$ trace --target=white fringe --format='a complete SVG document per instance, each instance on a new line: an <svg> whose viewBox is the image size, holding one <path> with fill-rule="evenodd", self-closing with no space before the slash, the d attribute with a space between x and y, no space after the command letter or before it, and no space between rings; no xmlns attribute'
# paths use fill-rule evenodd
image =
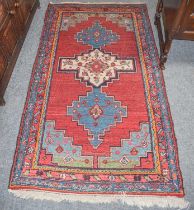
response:
<svg viewBox="0 0 194 210"><path fill-rule="evenodd" d="M170 208L185 209L189 209L190 205L190 203L183 198L174 197L170 196L129 196L125 194L118 195L98 195L68 194L51 192L34 190L10 190L9 188L9 192L13 193L16 197L27 199L31 199L36 200L36 199L43 200L50 200L58 202L64 201L73 202L80 201L78 202L97 203L111 203L122 202L123 204L127 204L130 206L135 206L141 208L139 209L143 209L143 207L150 207L157 206L163 208Z"/></svg>

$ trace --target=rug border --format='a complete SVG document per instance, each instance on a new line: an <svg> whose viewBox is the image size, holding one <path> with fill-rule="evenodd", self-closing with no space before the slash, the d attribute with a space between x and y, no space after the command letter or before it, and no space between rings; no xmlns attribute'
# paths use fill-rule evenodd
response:
<svg viewBox="0 0 194 210"><path fill-rule="evenodd" d="M34 80L34 76L36 72L36 70L38 59L40 52L42 39L46 25L46 21L49 11L50 3L49 3L46 10L44 17L43 25L42 28L39 39L38 50L37 48L35 59L32 68L30 79L28 85L26 96L24 104L21 118L20 122L19 129L16 142L14 154L13 158L13 162L11 168L11 170L9 178L8 189L11 189L11 179L14 173L14 168L16 161L16 159L19 153L18 152L18 148L19 148L21 144L20 143L20 138L22 135L22 127L24 123L24 119L26 111L30 96L31 92L31 87L35 79Z"/></svg>
<svg viewBox="0 0 194 210"><path fill-rule="evenodd" d="M160 66L159 70L162 78L162 83L163 91L165 98L167 107L167 111L169 116L171 128L172 134L172 138L174 142L174 147L176 151L175 152L176 162L176 166L178 170L179 175L181 180L181 186L183 193L183 197L185 196L185 192L184 188L182 172L180 166L179 155L178 148L178 144L177 139L175 133L175 129L173 119L171 112L170 104L169 101L167 93L166 85L164 77L163 71ZM152 39L154 43L154 47L156 54L156 56L157 58L159 64L160 62L158 50L156 43L156 42L153 31L154 30L150 30L151 32ZM152 29L152 27L150 19L148 9L146 4L146 13L145 13L149 21L149 27Z"/></svg>

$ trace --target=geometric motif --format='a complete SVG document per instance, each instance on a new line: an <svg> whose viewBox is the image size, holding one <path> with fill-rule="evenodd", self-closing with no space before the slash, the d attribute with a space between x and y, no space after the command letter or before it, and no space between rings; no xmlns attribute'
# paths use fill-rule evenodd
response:
<svg viewBox="0 0 194 210"><path fill-rule="evenodd" d="M122 107L120 102L114 100L114 97L107 96L106 94L102 93L101 93L99 88L94 88L92 92L88 93L86 97L81 96L80 98L79 96L79 101L75 101L73 102L71 107L68 107L68 109L67 114L72 116L73 121L78 121L78 125L83 125L85 129L87 129L90 137L88 139L95 150L96 149L100 146L99 145L104 141L99 137L104 135L106 131L108 131L109 130L111 126L115 126L117 123L121 123L123 117L127 117L127 111L126 107Z"/></svg>
<svg viewBox="0 0 194 210"><path fill-rule="evenodd" d="M88 20L88 18L95 17L95 14L80 13L76 14L76 13L71 16L68 17L64 16L63 21L62 21L60 30L63 31L68 31L68 28L73 26L77 26L75 25L82 22ZM101 13L103 14L99 14L99 17L105 17L107 21L110 21L117 24L122 27L125 27L127 31L134 31L134 29L133 22L131 18L125 17L120 18L120 15L116 14L105 14Z"/></svg>
<svg viewBox="0 0 194 210"><path fill-rule="evenodd" d="M122 166L122 168L134 168L135 166L139 166L141 163L141 157L147 157L149 151L150 153L151 151L151 138L149 132L149 125L144 123L145 124L141 124L140 129L140 131L136 132L131 132L130 134L130 138L128 139L123 139L121 145L121 147L112 147L111 150L111 156L109 157L99 157L99 161L100 165L99 167L104 168L118 168ZM149 164L152 164L151 160Z"/></svg>
<svg viewBox="0 0 194 210"><path fill-rule="evenodd" d="M76 25L77 24L82 23L80 22L88 20L88 18L90 15L82 13L77 13L79 14L74 13L76 14L69 16L64 16L64 18L62 18L62 20L60 28L61 31L68 31L69 27L75 27Z"/></svg>
<svg viewBox="0 0 194 210"><path fill-rule="evenodd" d="M94 49L98 48L102 48L101 47L116 41L118 40L118 35L117 35L111 31L110 30L106 30L106 28L102 27L98 21L96 21L90 28L86 29L81 32L78 32L76 38L79 42L83 42L83 44L87 44L91 45Z"/></svg>
<svg viewBox="0 0 194 210"><path fill-rule="evenodd" d="M91 156L83 156L81 153L81 148L82 147L73 145L73 139L69 137L65 137L65 135L64 131L56 130L54 129L55 125L53 121L47 121L45 124L45 130L44 134L43 141L42 149L46 150L46 154L52 154L52 164L56 164L59 166L65 166L78 167L91 168L93 164L93 160ZM43 163L47 163L47 159L46 156L43 156L41 162Z"/></svg>
<svg viewBox="0 0 194 210"><path fill-rule="evenodd" d="M57 164L58 166L62 166L92 168L93 166L93 156L83 156L81 146L73 145L73 139L69 137L65 137L65 133L62 131L54 129L55 125L53 121L47 121L45 124L45 130L43 140L43 144L42 148L47 151L46 152L45 156L41 156L41 165L48 164L48 160L47 155L52 154L52 164ZM138 132L130 132L130 139L123 139L121 147L111 147L111 153L110 157L99 157L98 168L103 168L107 169L114 168L126 168L130 169L131 168L138 167L141 163L141 157L147 157L149 152L151 152L151 139L149 133L149 124L141 124L141 130ZM153 167L151 160L149 167ZM147 159L148 164L149 159Z"/></svg>
<svg viewBox="0 0 194 210"><path fill-rule="evenodd" d="M109 15L105 14L100 15L103 17L106 17L107 21L110 21L117 24L122 27L125 27L126 29L126 31L134 31L133 20L130 18L126 17L120 18L120 15L116 14L111 14Z"/></svg>
<svg viewBox="0 0 194 210"><path fill-rule="evenodd" d="M83 81L87 81L87 82L95 87L99 87L104 84L104 83L109 82L113 79L118 78L118 74L123 72L124 73L128 73L135 72L136 70L135 66L135 62L133 58L123 59L118 59L117 56L106 53L104 53L101 51L97 49L94 50L90 52L74 58L60 58L58 71L71 72L76 72L76 78L78 79L82 79Z"/></svg>

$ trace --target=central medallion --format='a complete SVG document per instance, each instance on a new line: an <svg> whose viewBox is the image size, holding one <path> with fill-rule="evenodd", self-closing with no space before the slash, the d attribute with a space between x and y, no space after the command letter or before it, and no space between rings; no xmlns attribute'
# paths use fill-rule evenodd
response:
<svg viewBox="0 0 194 210"><path fill-rule="evenodd" d="M108 69L108 65L101 60L99 59L95 59L97 60L94 60L89 63L88 64L86 67L88 66L88 70L92 73L93 72L94 74L98 74L103 73L103 70L104 72L107 67Z"/></svg>
<svg viewBox="0 0 194 210"><path fill-rule="evenodd" d="M57 70L64 72L76 72L76 76L77 78L87 82L89 84L95 87L99 87L106 83L107 82L111 82L112 79L117 79L118 77L118 73L129 73L136 72L135 63L134 59L132 58L123 59L118 59L117 56L106 53L98 49L95 49L85 54L77 56L74 58L60 58L59 65L59 69Z"/></svg>
<svg viewBox="0 0 194 210"><path fill-rule="evenodd" d="M127 117L127 108L123 106L121 106L121 102L117 101L114 100L114 97L110 96L108 96L104 93L101 92L100 88L94 88L92 92L88 93L85 97L83 96L79 97L79 101L73 101L72 106L68 107L67 114L73 117L73 121L78 121L78 125L83 125L85 129L86 130L87 130L89 135L93 137L89 138L90 144L94 147L96 150L103 141L103 138L100 138L104 136L106 131L109 131L111 126L116 126L117 123L121 123L123 117Z"/></svg>

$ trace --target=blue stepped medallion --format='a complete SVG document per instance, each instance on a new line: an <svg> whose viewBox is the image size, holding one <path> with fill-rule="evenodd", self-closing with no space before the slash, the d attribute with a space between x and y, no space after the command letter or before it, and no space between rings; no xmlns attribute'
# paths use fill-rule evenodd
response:
<svg viewBox="0 0 194 210"><path fill-rule="evenodd" d="M82 44L88 44L92 46L93 46L94 49L101 48L101 47L111 43L114 42L118 41L119 37L116 33L114 33L110 30L108 30L104 27L97 21L93 24L93 26L89 28L82 31L83 32L78 32L76 37L77 41L82 42L84 43Z"/></svg>
<svg viewBox="0 0 194 210"><path fill-rule="evenodd" d="M114 100L114 97L108 96L104 93L101 93L100 88L94 88L92 92L88 93L85 97L83 96L79 97L79 101L73 101L72 106L68 107L67 114L73 117L73 121L77 121L79 125L83 125L86 130L88 130L88 134L93 136L90 140L90 144L94 147L92 148L98 148L98 146L102 143L102 139L100 139L100 136L102 136L106 133L104 132L109 130L111 126L115 126L117 122L122 122L122 118L127 116L127 108L123 106L121 106L121 102L117 101Z"/></svg>

